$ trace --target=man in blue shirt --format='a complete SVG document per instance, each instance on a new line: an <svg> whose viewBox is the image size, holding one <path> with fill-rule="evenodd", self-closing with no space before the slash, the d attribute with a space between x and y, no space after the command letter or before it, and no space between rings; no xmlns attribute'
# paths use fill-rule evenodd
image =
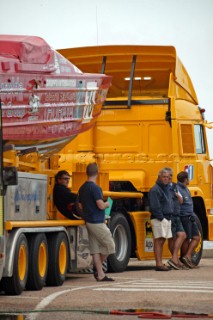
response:
<svg viewBox="0 0 213 320"><path fill-rule="evenodd" d="M193 201L189 190L187 186L189 185L189 180L188 173L184 171L181 171L177 176L178 183L177 184L178 189L182 196L183 200L182 204L180 208L180 218L187 236L186 240L184 241L181 249L182 253L182 260L186 266L190 268L194 268L195 266L192 262L191 258L193 252L197 246L200 240L200 236L198 227L196 221L196 216L193 210Z"/></svg>
<svg viewBox="0 0 213 320"><path fill-rule="evenodd" d="M96 180L98 175L98 168L96 163L92 163L87 166L86 173L87 171L88 180L80 187L79 192L79 205L82 210L82 214L83 218L86 222L87 231L88 231L89 242L90 252L92 256L94 265L94 275L97 281L115 281L111 278L106 276L103 271L102 266L103 262L107 259L108 255L115 253L115 246L113 238L111 233L109 229L105 223L105 209L109 207L109 202L103 200L102 189L96 184Z"/></svg>
<svg viewBox="0 0 213 320"><path fill-rule="evenodd" d="M173 202L174 206L173 211L171 218L172 238L168 238L168 243L169 249L172 255L171 259L168 260L168 263L173 269L178 270L188 269L179 259L179 251L183 243L186 238L186 234L183 227L180 217L180 207L183 201L182 195L181 195L179 191L178 193L177 184L172 181L173 175L173 171L171 168L167 167L163 169L165 169L168 171L169 175L169 180L170 190L172 194Z"/></svg>
<svg viewBox="0 0 213 320"><path fill-rule="evenodd" d="M154 242L154 251L156 263L156 271L168 271L170 270L167 266L163 264L162 257L163 247L166 239L172 238L171 223L171 217L173 213L173 202L172 195L170 191L169 180L169 174L167 170L163 169L158 172L158 178L155 185L151 189L149 193L149 198L151 217L151 222L153 234Z"/></svg>

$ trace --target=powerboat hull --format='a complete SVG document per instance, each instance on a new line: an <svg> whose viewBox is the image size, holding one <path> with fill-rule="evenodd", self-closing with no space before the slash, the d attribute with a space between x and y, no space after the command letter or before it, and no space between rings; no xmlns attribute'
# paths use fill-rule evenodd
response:
<svg viewBox="0 0 213 320"><path fill-rule="evenodd" d="M51 48L43 39L37 37L0 35L0 91L2 118L3 134L4 144L14 144L16 149L20 149L35 146L42 152L54 152L61 148L78 134L87 130L94 124L96 118L100 115L103 102L105 101L108 90L111 83L111 77L101 74L94 74L84 73L56 51Z"/></svg>

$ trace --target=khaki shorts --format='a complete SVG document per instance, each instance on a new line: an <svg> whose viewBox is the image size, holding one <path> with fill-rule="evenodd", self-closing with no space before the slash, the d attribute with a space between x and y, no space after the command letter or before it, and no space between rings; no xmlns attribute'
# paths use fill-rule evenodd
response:
<svg viewBox="0 0 213 320"><path fill-rule="evenodd" d="M105 223L91 224L93 223L86 223L87 231L88 231L89 243L90 253L93 254L100 253L104 255L109 255L115 253L115 246L113 238L111 233L109 229L106 225Z"/></svg>
<svg viewBox="0 0 213 320"><path fill-rule="evenodd" d="M152 227L153 236L155 239L158 238L166 238L164 239L172 238L171 224L171 220L164 219L161 221L157 219L151 219L151 223Z"/></svg>

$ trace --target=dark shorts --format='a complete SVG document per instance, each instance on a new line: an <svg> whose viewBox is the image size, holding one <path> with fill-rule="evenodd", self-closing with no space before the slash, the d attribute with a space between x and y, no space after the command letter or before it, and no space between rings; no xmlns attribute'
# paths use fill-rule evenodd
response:
<svg viewBox="0 0 213 320"><path fill-rule="evenodd" d="M187 216L185 217L181 217L181 221L183 225L184 230L185 230L187 237L187 239L192 239L196 236L199 236L199 230L194 216Z"/></svg>
<svg viewBox="0 0 213 320"><path fill-rule="evenodd" d="M185 232L184 228L179 216L173 215L172 215L171 219L172 225L171 223L172 232L172 236L175 237L178 232Z"/></svg>

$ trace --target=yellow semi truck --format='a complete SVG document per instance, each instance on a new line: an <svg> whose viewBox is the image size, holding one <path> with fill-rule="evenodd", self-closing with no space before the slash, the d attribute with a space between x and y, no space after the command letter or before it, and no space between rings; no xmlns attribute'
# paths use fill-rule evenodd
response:
<svg viewBox="0 0 213 320"><path fill-rule="evenodd" d="M93 128L75 139L62 150L60 159L61 167L71 167L76 171L85 171L85 163L96 160L102 173L109 174L109 182L103 185L104 190L108 190L123 193L123 197L114 200L109 225L116 243L116 254L108 259L108 264L110 271L121 271L125 270L130 258L135 256L140 260L153 259L153 241L149 218L148 192L156 180L158 171L164 167L171 167L174 171L174 177L182 170L187 170L190 178L190 189L202 239L213 241L212 167L210 161L206 131L211 125L204 118L204 109L200 106L191 80L184 66L176 54L175 48L171 46L119 46L115 45L65 49L57 50L69 60L73 61L78 67L86 72L95 72L104 73L112 76L112 85L109 90L108 95L101 114ZM202 255L202 240L195 251L193 258L194 263L198 264ZM164 250L164 257L169 256L168 250ZM73 184L74 189L78 190L79 184ZM142 197L137 197L140 192Z"/></svg>
<svg viewBox="0 0 213 320"><path fill-rule="evenodd" d="M112 271L121 271L125 270L131 257L136 257L141 260L153 259L153 243L148 200L147 196L150 188L155 182L158 170L165 166L173 167L175 173L185 169L190 173L191 178L190 189L194 200L195 210L200 222L200 231L204 239L213 239L212 199L212 170L209 157L205 129L211 126L203 118L203 111L198 105L196 96L190 78L176 55L175 49L171 47L110 46L105 47L68 49L59 51L76 65L73 70L80 75L81 71L107 74L113 77L112 84L100 117L100 107L103 103L107 93L106 82L109 77L101 76L104 82L101 91L97 87L97 82L93 76L87 86L85 81L67 81L60 76L60 62L65 73L69 74L70 66L60 57L50 51L51 64L34 62L34 53L28 61L27 51L20 50L25 55L22 63L20 55L0 55L1 112L8 122L8 140L4 140L4 122L0 127L0 147L1 151L0 184L0 287L6 294L19 294L24 290L40 290L44 285L55 286L62 285L67 273L86 269L91 266L91 258L89 253L87 232L83 220L72 221L66 219L56 210L53 201L54 174L61 169L67 169L72 175L72 190L77 192L80 185L85 179L86 164L92 161L97 161L100 169L99 183L104 191L105 197L109 196L114 200L108 224L116 243L116 254L111 256L108 261L108 268ZM29 141L27 134L16 128L18 134L23 136L19 146L11 144L13 117L17 120L24 119L23 112L27 110L33 125L36 120L37 113L42 103L48 111L46 120L53 126L46 139ZM56 106L60 121L69 116L78 123L82 122L82 132L77 138L57 139L57 145L53 138L48 145L47 140L50 134L58 136L69 130L74 130L75 126L59 125L57 130L53 110ZM202 254L202 240L194 254L194 262L198 264ZM33 126L29 125L29 132L39 135L39 130L32 130ZM25 86L21 80L25 75L28 80ZM51 78L51 72L56 72L56 79ZM165 248L164 257L169 255L169 251ZM19 102L22 106L16 111ZM92 129L86 132L91 123Z"/></svg>

